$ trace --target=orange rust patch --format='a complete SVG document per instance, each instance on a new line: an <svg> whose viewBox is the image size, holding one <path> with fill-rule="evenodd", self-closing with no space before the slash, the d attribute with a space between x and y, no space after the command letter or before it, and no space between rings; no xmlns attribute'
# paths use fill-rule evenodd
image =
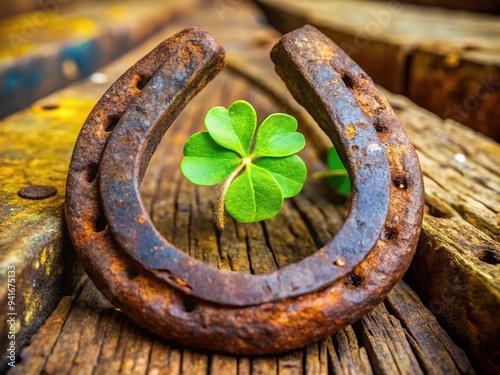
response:
<svg viewBox="0 0 500 375"><path fill-rule="evenodd" d="M356 130L355 126L351 123L348 124L346 134L347 139L353 139L356 135Z"/></svg>

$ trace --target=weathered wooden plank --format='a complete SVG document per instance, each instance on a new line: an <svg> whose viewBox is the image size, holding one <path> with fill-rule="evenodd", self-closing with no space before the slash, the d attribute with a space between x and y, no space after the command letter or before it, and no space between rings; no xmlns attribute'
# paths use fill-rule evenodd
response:
<svg viewBox="0 0 500 375"><path fill-rule="evenodd" d="M210 354L187 349L180 349L144 331L120 312L114 310L89 281L73 305L68 297L64 298L53 315L33 338L33 343L22 351L22 361L9 373L16 374L66 373L85 374L104 374L123 373L146 374L206 374L295 374L373 374L372 366L381 374L407 373L416 374L424 372L434 374L473 373L463 353L454 345L433 318L404 283L398 285L389 298L389 306L398 305L398 310L395 315L389 314L382 305L377 313L369 313L355 329L348 325L333 337L310 345L303 350L298 350L273 357L238 358L219 354ZM442 357L437 354L446 348L449 352L445 354L458 363L458 367L443 367ZM378 354L374 358L370 351L376 345L390 348L387 357ZM400 357L396 358L398 351L393 350L393 345L401 345L409 352L399 352ZM435 362L423 362L425 367L421 368L415 359L428 361L433 354ZM387 335L388 330L396 328L402 337ZM413 359L413 365L404 364L404 357ZM399 367L393 367L387 361L398 361ZM427 329L430 317L433 328ZM415 314L425 320L414 320ZM402 299L409 305L400 305ZM405 340L405 333L410 340ZM402 323L406 330L401 329Z"/></svg>
<svg viewBox="0 0 500 375"><path fill-rule="evenodd" d="M468 374L473 373L473 370L468 362L463 360L464 356L462 350L453 345L449 337L438 323L430 311L418 308L421 302L416 293L412 291L408 285L404 283L400 283L388 296L386 300L386 305L388 309L395 318L399 319L405 331L403 332L409 337L409 341L421 364L426 373L431 373L435 371L446 373L450 373L457 370L461 373ZM425 351L425 355L421 354Z"/></svg>
<svg viewBox="0 0 500 375"><path fill-rule="evenodd" d="M500 129L497 125L498 109L500 86L500 50L484 51L473 43L468 50L458 53L456 51L436 50L430 47L425 47L414 51L411 57L411 65L409 70L406 95L416 103L443 118L448 118L467 125L474 129L500 141ZM500 17L497 22L500 23Z"/></svg>
<svg viewBox="0 0 500 375"><path fill-rule="evenodd" d="M179 2L160 3L153 1L115 1L84 3L78 2L69 4L65 1L39 1L40 10L3 19L0 25L0 118L26 107L36 100L81 78L89 75L105 64L119 56L156 31L167 21L178 13L192 9L198 1L194 0ZM97 80L102 79L98 76L93 77Z"/></svg>
<svg viewBox="0 0 500 375"><path fill-rule="evenodd" d="M404 339L405 335L405 331L402 327L400 321L389 315L382 304L373 310L371 314L367 315L362 318L362 322L364 329L364 341L366 345L368 355L377 373L397 373L411 368L413 374L423 374L417 359L411 348L410 344Z"/></svg>
<svg viewBox="0 0 500 375"><path fill-rule="evenodd" d="M500 230L500 202L498 198L500 190L500 148L497 143L470 130L452 120L442 120L417 106L407 99L382 90L391 103L417 150L423 170L429 211L424 220L423 233L415 259L410 270L409 279L427 304L432 307L442 323L475 359L477 365L488 371L499 368L499 346L495 337L499 337L500 323L497 314L500 304L499 288L500 278L498 267L500 256L500 246L498 241ZM290 102L290 97L277 78L269 73L272 69L265 60L247 60L248 53L240 56L234 56L230 62L231 67L249 77L253 83L262 87L284 105L295 109L307 134L317 132L316 125ZM308 137L314 141L318 149L325 151L330 147L330 142L320 137ZM312 214L310 219L313 223L317 215ZM453 274L453 282L448 281ZM431 274L432 278L423 276Z"/></svg>
<svg viewBox="0 0 500 375"><path fill-rule="evenodd" d="M325 375L329 373L328 367L327 350L326 344L324 340L308 345L305 349L305 364L304 373L308 375Z"/></svg>
<svg viewBox="0 0 500 375"><path fill-rule="evenodd" d="M274 101L265 92L274 91L273 98L286 98L275 84L267 57L267 51L278 35L257 22L258 13L242 4L233 11L225 29L215 14L193 15L162 31L161 35L103 71L110 81L160 39L180 29L182 25L195 23L205 27L201 20L205 19L207 27L227 48L233 70L244 71L247 65L239 59L251 50L262 57L250 63L260 62L262 78L268 81L264 93L245 82L239 74L224 73L218 78L188 106L166 137L148 170L141 191L158 229L183 250L218 267L256 273L271 271L279 266L275 256L279 255L266 233L271 229L276 236L287 236L291 233L289 227L282 229L275 227L287 222L289 214L296 219L291 228L306 228L305 239L308 248L287 249L289 257L280 258L281 266L296 261L313 251L336 232L340 227L348 209L348 202L332 196L322 181L309 179L305 191L288 204L286 214L264 224L234 224L218 239L220 244L216 247L204 241L208 238L213 240L215 231L211 223L202 227L193 225L195 221L207 223L216 198L216 190L208 188L196 188L184 183L177 169L181 156L182 145L189 135L189 130L201 126L204 113L213 105L227 105L236 99L243 98L259 104L260 120L269 112L296 105L292 103ZM99 327L99 334L95 343L99 350L87 350L88 362L94 364L94 373L115 373L122 368L135 369L141 374L149 368L160 373L162 369L174 374L194 369L204 372L213 371L213 356L175 347L142 331L120 313L96 297L97 291L89 284L81 295L77 298L67 319L67 326L73 329L73 341L69 340L64 326L54 331L40 330L22 354L22 361L14 373L21 373L32 365L41 372L49 368L58 374L57 351L53 351L49 361L39 353L45 353L45 343L53 339L51 347L69 351L61 354L61 358L70 358L71 371L85 373L85 364L72 362L82 348L75 347L74 342L88 342L84 331L89 327ZM376 366L372 363L364 339L364 325L357 323L354 328L347 327L334 337L318 344L324 354L319 361L339 373L371 373ZM272 373L285 372L292 368L304 371L319 365L310 349L280 356L237 359L237 373ZM308 137L308 147L302 155L312 172L324 168L324 162L317 157L316 149L324 150L329 145L313 141ZM70 88L48 99L52 101L77 92L96 100L105 87L89 83L84 83ZM394 317L386 316L391 312L383 311L383 319L375 315L374 319L387 331L394 329ZM219 357L215 360L233 372L236 361ZM409 335L401 345L411 347L415 356L424 354L415 352ZM273 240L284 249L288 239L278 237ZM492 168L491 157L485 154L482 163ZM194 247L194 240L203 241L203 252ZM139 342L135 349L125 347L133 340ZM313 128L314 124L301 123L302 129ZM86 315L87 327L81 324L82 314ZM415 109L422 118L430 115ZM461 363L468 360L462 357L455 360ZM253 37L249 29L258 30ZM67 370L66 364L61 364L60 369ZM37 365L32 360L43 358ZM57 122L53 119L48 126L53 126ZM321 225L323 219L330 225ZM145 367L145 358L151 358ZM451 124L451 129L457 129L456 125ZM417 303L419 309L426 309Z"/></svg>
<svg viewBox="0 0 500 375"><path fill-rule="evenodd" d="M234 357L227 356L215 354L211 357L210 366L210 374L238 375L238 359Z"/></svg>
<svg viewBox="0 0 500 375"><path fill-rule="evenodd" d="M424 219L423 230L415 258L409 270L408 279L424 301L453 337L458 340L484 371L495 372L499 369L500 347L497 340L500 330L498 314L500 306L500 275L498 267L500 259L500 246L498 240L500 223L498 201L500 186L498 163L500 157L498 145L470 131L451 121L442 122L435 117L429 115L417 117L415 112L422 112L406 101L397 114L406 126L407 132L418 150L425 178L426 196L429 212Z"/></svg>
<svg viewBox="0 0 500 375"><path fill-rule="evenodd" d="M77 90L69 88L62 97L56 94L41 101L22 114L5 119L0 125L0 174L9 180L0 186L0 281L4 286L7 276L7 267L16 266L17 282L18 296L16 302L17 321L16 330L17 336L16 341L17 349L23 346L56 306L61 296L70 293L81 272L74 262L73 251L62 251L69 248L62 224L62 208L68 162L77 132L100 94L110 83L106 75L110 74L116 78L123 70L124 66L117 66L113 72L107 71L100 74L100 83L93 80ZM163 7L156 10L149 6L142 10L134 10L137 5L131 7L124 13L110 2L104 6L76 8L44 25L33 39L42 41L54 35L54 28L66 27L70 29L87 16L89 22L101 22L101 28L90 35L98 43L115 43L117 37L125 35L117 28L103 25L103 21L109 22L109 16L115 14L116 25L127 30L129 47L157 29L162 22L194 2L185 2L183 6ZM29 200L18 196L18 190L29 184L52 186L57 190L57 195L41 200ZM46 51L43 43L35 45L32 50L24 52L21 59L30 59L37 54L42 54L50 67L54 66L55 55ZM0 325L0 350L7 347L7 325L3 319ZM5 315L7 306L7 289L3 287L0 291L0 313ZM64 44L76 37L72 35L64 35L52 52L59 53ZM2 63L5 70L15 62L5 58ZM2 108L14 109L7 100L2 100ZM9 22L4 22L1 27L4 32L10 31ZM117 50L100 61L99 65L116 55ZM46 73L44 82L51 83L53 77ZM135 19L139 15L149 19L130 21L131 16ZM13 96L4 89L1 95ZM85 94L88 87L92 87L91 94ZM152 20L148 14L158 13ZM7 51L10 47L5 44L3 51Z"/></svg>
<svg viewBox="0 0 500 375"><path fill-rule="evenodd" d="M375 1L314 1L302 2L298 0L258 0L270 22L284 33L306 24L311 24L317 27L343 48L376 82L392 92L404 94L417 103L444 118L459 119L461 122L499 141L500 128L495 120L499 115L500 85L500 23L498 17L436 8L418 7L394 1L387 2Z"/></svg>
<svg viewBox="0 0 500 375"><path fill-rule="evenodd" d="M68 246L68 241L62 227L62 205L64 198L65 177L69 156L77 130L94 102L84 97L78 98L74 93L63 100L64 110L45 111L38 105L23 116L3 121L0 127L0 173L2 180L0 187L0 284L5 287L0 288L0 313L7 317L7 270L11 267L15 267L16 276L15 285L16 289L15 310L17 323L16 328L16 349L19 349L43 322L57 305L61 296L69 294L80 276L80 272L74 261L74 255ZM46 199L36 200L21 198L18 194L19 190L30 183L40 185L48 185L57 188L57 194ZM0 324L0 348L5 351L8 342L7 337L8 324L3 318ZM48 143L56 147L47 147ZM45 127L50 122L53 126Z"/></svg>
<svg viewBox="0 0 500 375"><path fill-rule="evenodd" d="M0 186L0 285L6 285L8 267L15 267L17 294L15 302L16 322L16 350L20 349L55 308L61 296L69 294L82 273L75 261L62 225L62 215L67 167L76 136L83 122L99 96L110 83L106 75L117 77L126 67L117 65L114 70L103 72L99 77L100 82L91 81L77 88L68 88L62 96L57 94L44 99L21 114L4 119L0 125L0 173L3 182ZM185 2L182 7L175 6L169 10L165 8L134 11L134 6L129 9L131 13L115 14L118 27L122 25L128 32L130 46L139 41L158 27L160 23L191 3ZM70 29L85 15L92 19L101 21L110 15L111 9L119 13L121 8L108 3L104 8L100 5L85 13L78 7L67 15L44 26L33 40L44 40L54 35L54 28L68 20L74 20L64 26ZM32 200L20 197L18 193L20 189L31 184L56 188L56 194L45 199ZM108 26L91 35L97 43L113 43L119 35L125 35L122 31ZM31 51L23 52L23 58L28 59L37 54L43 55L48 65L53 66L55 55L45 50L44 43L39 43ZM3 319L0 324L0 348L3 352L10 342L7 337L8 324ZM7 312L7 288L0 288L0 313L5 317ZM13 110L10 100L13 94L2 89L0 95L6 95L5 100L1 99L1 107ZM129 22L131 17L158 13L158 17L141 22ZM12 58L3 60L1 71L6 72L15 62ZM1 30L6 33L9 29L9 22L2 22ZM57 52L63 46L59 43L52 52ZM52 81L48 73L44 84ZM9 50L9 45L3 45L3 52ZM72 34L65 36L71 39L76 37ZM105 57L108 61L116 53ZM7 80L1 80L2 84L8 84ZM5 38L1 38L3 43L7 43ZM63 44L65 38L58 40ZM106 60L99 60L101 64Z"/></svg>
<svg viewBox="0 0 500 375"><path fill-rule="evenodd" d="M24 350L21 356L22 360L12 373L21 373L32 365L31 361L39 361L32 367L54 374L70 372L85 374L89 373L129 373L146 374L151 368L160 374L162 369L172 374L238 373L267 374L329 373L329 368L338 369L340 374L372 374L372 365L363 341L365 325L347 326L331 339L283 355L244 359L178 348L145 332L103 300L90 281L73 305L63 326L56 332L43 329L33 339L31 345ZM310 203L292 204L274 220L267 221L265 226L259 224L245 225L228 221L237 229L223 233L226 242L219 241L215 247L206 244L213 241L215 229L211 221L211 215L218 191L208 188L185 189L176 194L175 200L165 197L169 204L161 203L168 184L178 187L180 182L175 176L181 156L182 145L191 133L203 124L192 112L203 113L221 99L214 92L229 93L233 87L246 87L246 91L235 90L239 98L248 99L260 96L260 110L266 114L277 109L274 102L261 100L264 94L254 89L236 74L224 73L213 81L213 85L199 95L174 124L157 151L159 157L148 168L141 190L154 194L148 198L155 213L160 214L157 204L163 210L173 210L177 207L184 207L184 211L189 212L187 223L189 230L183 233L177 246L199 259L211 262L215 267L224 267L224 249L230 242L247 244L242 250L248 259L249 264L259 263L261 271L273 269L279 264L283 266L306 256L317 247L309 231L303 233L304 237L309 237L308 246L298 247L281 255L272 247L274 243L283 251L290 235L287 225L293 225L288 217L293 217L295 222L292 227L307 226L306 221L319 211L320 204L327 213L338 208L337 220L341 222L348 204L345 200L334 201L322 181L310 179L306 188L306 193L298 197ZM382 332L392 327L389 323L394 318L384 309L381 318L376 313L371 319L382 327ZM302 156L308 165L321 164L310 143ZM51 340L56 336L52 354L44 359L39 353L46 342ZM330 235L332 228L321 226L315 229L318 238ZM163 219L155 223L161 232L174 226ZM405 349L411 347L404 335L398 338ZM222 105L227 105L236 98L229 96L222 98ZM199 250L194 247L195 239L205 241ZM414 368L402 368L401 373L412 373ZM171 221L179 221L178 213L171 217ZM274 242L264 233L273 232ZM252 236L252 243L246 237L249 232ZM302 212L297 211L298 204L302 204ZM279 229L287 222L286 230ZM419 309L426 310L422 305L417 304ZM281 261L274 260L279 254ZM248 268L255 273L256 267ZM165 164L159 160L169 160Z"/></svg>
<svg viewBox="0 0 500 375"><path fill-rule="evenodd" d="M337 333L333 338L333 342L337 348L340 365L343 373L350 374L373 374L372 368L367 355L365 347L360 347L357 338L352 327L348 326Z"/></svg>
<svg viewBox="0 0 500 375"><path fill-rule="evenodd" d="M46 321L41 329L36 333L40 339L39 346L36 351L29 351L25 352L25 360L30 362L29 368L25 368L24 374L37 374L41 373L47 359L53 351L54 346L65 323L67 318L70 313L72 308L71 303L71 297L68 296L61 299L57 308L51 316ZM4 363L2 367L4 371L10 368ZM13 369L15 373L15 366Z"/></svg>

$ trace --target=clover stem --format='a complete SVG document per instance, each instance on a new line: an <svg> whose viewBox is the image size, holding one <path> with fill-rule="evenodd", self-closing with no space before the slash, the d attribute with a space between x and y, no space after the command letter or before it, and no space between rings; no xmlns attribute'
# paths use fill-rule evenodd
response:
<svg viewBox="0 0 500 375"><path fill-rule="evenodd" d="M219 192L218 200L217 209L214 216L215 224L219 230L223 230L225 226L225 198L229 187L233 180L237 177L244 167L251 163L251 159L245 158L231 174L227 177L222 186Z"/></svg>
<svg viewBox="0 0 500 375"><path fill-rule="evenodd" d="M334 176L348 176L348 174L346 170L328 170L324 171L321 171L313 173L312 176L314 178L324 178Z"/></svg>

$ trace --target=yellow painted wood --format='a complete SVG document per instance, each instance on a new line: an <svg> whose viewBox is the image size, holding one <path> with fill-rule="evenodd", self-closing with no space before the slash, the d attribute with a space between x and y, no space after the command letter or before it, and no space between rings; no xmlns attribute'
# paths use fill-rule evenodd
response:
<svg viewBox="0 0 500 375"><path fill-rule="evenodd" d="M175 15L192 9L197 0L190 0L179 2L160 2L153 0L112 0L108 1L76 2L63 7L57 2L40 2L42 9L5 18L0 23L0 118L26 107L38 99L77 80L87 76L110 61L116 58L157 30Z"/></svg>
<svg viewBox="0 0 500 375"><path fill-rule="evenodd" d="M60 218L59 210L64 199L65 180L70 154L80 127L95 103L96 99L79 98L73 97L54 101L46 110L42 104L36 104L20 115L12 116L3 121L0 128L0 143L3 147L0 151L2 184L0 188L0 204L3 208L2 217L2 237L9 237L9 242L13 244L27 239L26 234L19 230L20 227L27 226L39 220L39 215L48 212L52 213L51 218ZM55 186L58 191L56 196L41 200L32 200L18 197L18 190L30 183L38 185L48 185ZM5 242L1 245L6 246Z"/></svg>
<svg viewBox="0 0 500 375"><path fill-rule="evenodd" d="M66 175L70 156L77 134L83 121L97 99L67 97L51 100L51 107L58 105L56 109L44 109L43 104L36 104L30 109L20 114L9 117L0 124L0 194L0 286L0 314L7 316L7 268L14 266L16 270L16 291L15 308L18 332L22 329L16 341L17 345L23 345L27 336L35 330L56 305L60 296L71 292L81 272L77 268L73 253L64 237L62 222ZM33 200L20 197L17 192L29 183L37 185L50 185L58 189L55 196L40 200ZM0 337L0 347L4 348L7 336ZM3 319L0 328L5 329L5 319Z"/></svg>
<svg viewBox="0 0 500 375"><path fill-rule="evenodd" d="M28 338L40 325L58 304L61 295L71 293L81 273L64 230L63 221L63 207L67 170L75 141L80 128L94 105L109 85L132 63L153 47L151 43L158 42L166 36L159 35L141 51L137 51L126 59L124 64L117 63L108 69L104 69L87 81L70 87L44 98L27 109L4 119L0 123L0 286L0 315L5 316L7 307L7 268L11 266L16 266L16 307L17 317L16 326L18 347L26 343ZM68 10L68 14L55 15L47 25L42 25L31 41L33 45L20 52L19 56L12 52L9 57L9 47L4 37L0 37L0 78L8 66L16 66L28 61L37 63L35 56L42 55L49 67L57 66L57 52L70 42L84 43L92 38L103 47L116 43L122 53L119 37L127 36L128 45L135 44L147 36L162 23L178 12L189 9L196 0L176 4L150 2L109 2L88 6L82 4ZM57 195L41 200L32 200L20 197L17 192L28 184L54 186L57 190ZM35 16L31 13L17 16L0 24L0 36L9 30L22 31L23 18ZM3 318L0 322L0 349L3 353L7 343L6 322ZM43 77L43 85L50 85L57 77L49 75ZM1 100L0 107L12 111L9 100ZM1 90L2 99L6 99L9 94Z"/></svg>

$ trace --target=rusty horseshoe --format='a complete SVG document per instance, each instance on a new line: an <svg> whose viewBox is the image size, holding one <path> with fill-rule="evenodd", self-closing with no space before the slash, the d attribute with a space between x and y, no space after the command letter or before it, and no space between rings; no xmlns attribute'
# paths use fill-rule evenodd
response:
<svg viewBox="0 0 500 375"><path fill-rule="evenodd" d="M224 66L225 51L208 33L192 28L186 29L163 42L124 73L106 92L93 109L82 128L73 153L68 176L65 208L66 220L73 244L87 273L100 291L114 304L142 326L159 335L186 345L239 354L260 354L284 351L299 347L323 337L356 320L380 303L409 266L419 237L423 212L423 183L417 155L390 106L367 75L335 44L313 27L306 26L284 36L270 52L277 71L297 101L307 109L334 143L349 171L353 187L351 210L342 228L327 245L302 261L268 274L252 275L218 270L183 253L159 234L141 202L139 186L147 166L162 137L183 108Z"/></svg>

